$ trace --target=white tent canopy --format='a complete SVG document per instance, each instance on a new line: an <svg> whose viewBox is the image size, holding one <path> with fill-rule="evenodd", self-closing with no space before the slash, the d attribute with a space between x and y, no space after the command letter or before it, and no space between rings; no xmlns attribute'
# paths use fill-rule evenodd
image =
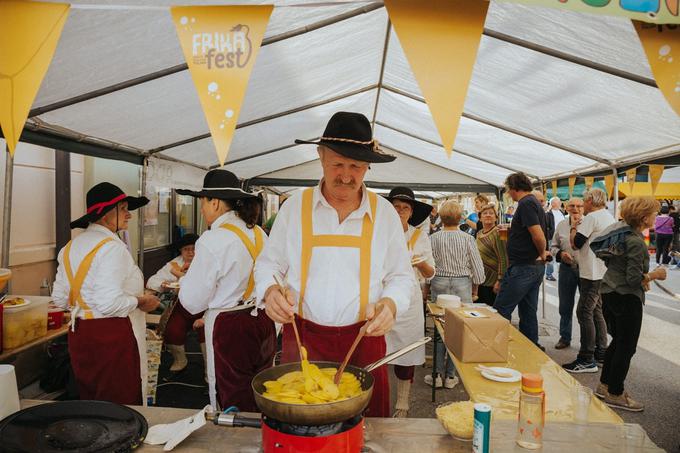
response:
<svg viewBox="0 0 680 453"><path fill-rule="evenodd" d="M373 165L366 179L379 185L400 184L433 185L432 190L460 189L495 190L512 171L522 171L540 180L620 166L680 153L680 120L655 85L645 55L629 19L492 1L451 159L439 144L439 135L381 2L313 2L298 0L277 0L250 83L226 166L240 177L271 180L273 186L299 185L300 180L312 180L321 176L314 145L294 145L294 138L318 138L331 114L341 110L362 112L373 122L376 139L399 158L392 164ZM218 165L213 144L172 24L167 0L139 0L133 9L121 8L104 0L80 0L71 11L51 65L37 97L27 129L38 134L55 134L80 143L95 143L122 153L168 158L207 169ZM185 0L182 4L246 3L242 2L206 2Z"/></svg>

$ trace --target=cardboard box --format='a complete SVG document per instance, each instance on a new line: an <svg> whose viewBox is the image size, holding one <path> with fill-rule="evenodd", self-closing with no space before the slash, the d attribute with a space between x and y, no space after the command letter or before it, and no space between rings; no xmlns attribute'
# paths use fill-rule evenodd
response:
<svg viewBox="0 0 680 453"><path fill-rule="evenodd" d="M459 360L464 363L475 362L507 362L508 356L509 322L497 313L492 312L485 308L465 308L446 309L444 330L445 336L445 343L450 352Z"/></svg>

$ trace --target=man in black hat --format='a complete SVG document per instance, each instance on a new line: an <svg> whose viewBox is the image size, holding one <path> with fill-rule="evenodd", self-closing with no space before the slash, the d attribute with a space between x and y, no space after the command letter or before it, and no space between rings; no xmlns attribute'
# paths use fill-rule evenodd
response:
<svg viewBox="0 0 680 453"><path fill-rule="evenodd" d="M414 282L402 226L394 209L388 201L367 190L362 182L371 163L391 162L395 157L380 151L365 115L340 111L331 118L320 140L312 142L295 141L317 145L323 176L318 186L303 190L290 197L279 213L268 243L257 262L255 273L259 303L264 305L269 316L275 321L284 324L282 362L297 361L297 348L290 322L296 322L310 360L342 361L362 325L368 320L366 335L359 344L350 363L364 367L386 353L385 333L392 327L396 315L408 309ZM372 400L368 408L369 416L389 416L389 391L386 367L371 372L375 381ZM275 284L274 275L287 280L287 291Z"/></svg>
<svg viewBox="0 0 680 453"><path fill-rule="evenodd" d="M71 223L71 228L85 228L83 232L65 246L58 254L58 267L52 297L55 304L63 308L71 307L71 328L68 339L71 362L81 399L110 401L122 404L140 405L144 401L147 374L145 312L153 311L160 303L156 296L144 294L143 276L117 232L126 229L131 216L129 212L147 204L148 198L127 196L119 187L104 181L90 189L86 195L87 213Z"/></svg>
<svg viewBox="0 0 680 453"><path fill-rule="evenodd" d="M168 313L163 316L167 320L163 334L163 339L166 346L173 358L173 362L170 368L171 373L178 373L185 369L188 364L185 349L187 333L194 329L195 324L201 350L205 359L205 345L204 328L199 326L202 321L196 322L203 317L204 311L192 315L176 302L176 293L179 287L178 280L185 275L194 257L195 249L195 243L198 239L198 235L191 233L183 236L173 243L170 248L178 251L179 255L167 263L147 281L147 288L155 292L160 293L164 300L169 301Z"/></svg>

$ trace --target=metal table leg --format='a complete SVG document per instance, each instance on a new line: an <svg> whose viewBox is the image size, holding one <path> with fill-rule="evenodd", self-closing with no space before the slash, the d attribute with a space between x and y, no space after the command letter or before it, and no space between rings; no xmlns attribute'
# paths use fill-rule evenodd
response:
<svg viewBox="0 0 680 453"><path fill-rule="evenodd" d="M434 317L433 320L433 326L434 330L433 341L433 357L432 364L433 362L432 375L432 386L431 390L432 396L432 402L435 402L436 377L437 363L437 346L439 339L439 335L437 327L436 328Z"/></svg>

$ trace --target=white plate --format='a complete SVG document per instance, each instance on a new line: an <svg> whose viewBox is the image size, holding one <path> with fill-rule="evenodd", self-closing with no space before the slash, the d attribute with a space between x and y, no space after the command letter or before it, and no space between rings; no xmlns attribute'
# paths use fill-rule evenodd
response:
<svg viewBox="0 0 680 453"><path fill-rule="evenodd" d="M521 380L521 373L518 371L513 369L501 367L487 367L493 370L499 372L503 372L512 373L513 377L503 377L497 376L485 370L481 371L482 376L490 380L501 382L517 382Z"/></svg>
<svg viewBox="0 0 680 453"><path fill-rule="evenodd" d="M180 286L179 282L169 282L165 284L166 287L172 289L179 289L180 287Z"/></svg>

